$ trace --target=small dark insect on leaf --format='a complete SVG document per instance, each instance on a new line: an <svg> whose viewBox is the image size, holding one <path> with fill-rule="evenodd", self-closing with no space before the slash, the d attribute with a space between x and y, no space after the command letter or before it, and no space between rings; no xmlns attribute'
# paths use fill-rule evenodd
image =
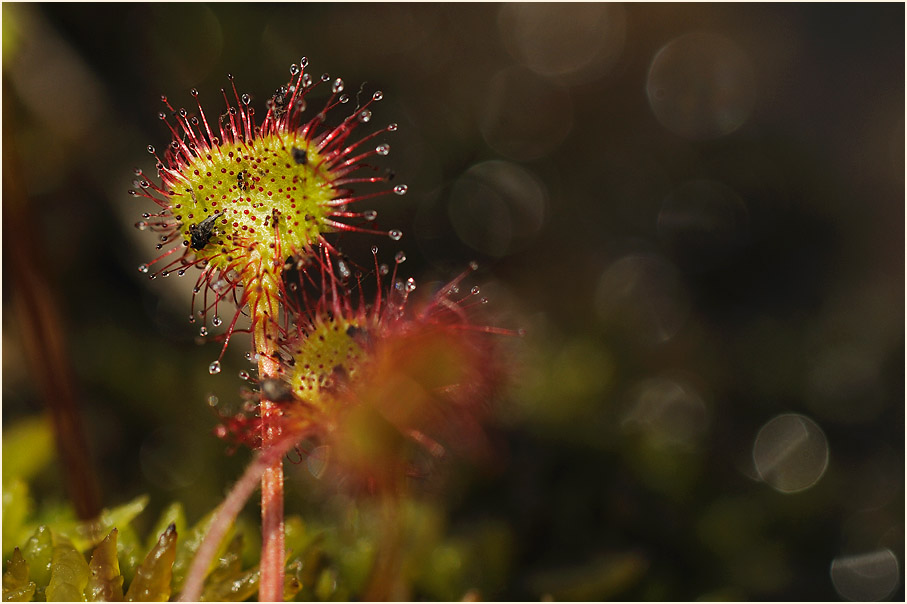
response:
<svg viewBox="0 0 907 604"><path fill-rule="evenodd" d="M299 165L305 165L307 162L307 155L305 150L293 146L292 151L292 155L295 162Z"/></svg>
<svg viewBox="0 0 907 604"><path fill-rule="evenodd" d="M248 189L248 181L244 179L247 174L247 170L241 170L237 175L237 183L240 189L244 191Z"/></svg>
<svg viewBox="0 0 907 604"><path fill-rule="evenodd" d="M190 244L192 249L199 250L203 249L208 243L210 239L215 233L215 222L219 214L215 214L206 218L198 224L189 224L189 232L191 239Z"/></svg>
<svg viewBox="0 0 907 604"><path fill-rule="evenodd" d="M370 334L367 330L350 324L346 331L347 336L364 348L368 349L372 347L372 339Z"/></svg>

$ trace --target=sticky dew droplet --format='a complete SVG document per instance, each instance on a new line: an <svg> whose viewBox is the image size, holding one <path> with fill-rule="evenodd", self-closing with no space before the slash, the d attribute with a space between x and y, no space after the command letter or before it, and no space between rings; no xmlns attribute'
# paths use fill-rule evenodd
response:
<svg viewBox="0 0 907 604"><path fill-rule="evenodd" d="M199 335L203 337L207 336L208 335L208 331L206 327L204 326L202 326L199 331Z"/></svg>
<svg viewBox="0 0 907 604"><path fill-rule="evenodd" d="M374 221L377 217L378 213L374 210L366 210L368 211L364 211L362 215L365 220L370 221Z"/></svg>
<svg viewBox="0 0 907 604"><path fill-rule="evenodd" d="M371 98L375 101L381 101L383 98L383 92L379 90L380 91L376 91Z"/></svg>
<svg viewBox="0 0 907 604"><path fill-rule="evenodd" d="M219 361L215 361L210 364L208 369L210 374L214 375L220 373L221 371L221 365Z"/></svg>
<svg viewBox="0 0 907 604"><path fill-rule="evenodd" d="M217 327L221 325L222 323L222 319L218 316L216 315L212 317L212 321L211 322L213 326Z"/></svg>
<svg viewBox="0 0 907 604"><path fill-rule="evenodd" d="M402 238L403 234L402 231L394 229L389 231L388 234L391 240L398 241Z"/></svg>
<svg viewBox="0 0 907 604"><path fill-rule="evenodd" d="M401 196L406 194L408 190L408 186L406 184L402 184L394 187L393 192L394 190L394 193Z"/></svg>
<svg viewBox="0 0 907 604"><path fill-rule="evenodd" d="M341 78L337 78L334 82L332 86L332 92L337 93L344 91L344 83Z"/></svg>
<svg viewBox="0 0 907 604"><path fill-rule="evenodd" d="M398 251L395 255L395 263L400 264L406 261L406 256L404 252L402 251Z"/></svg>
<svg viewBox="0 0 907 604"><path fill-rule="evenodd" d="M380 155L385 156L389 154L390 150L390 146L387 144L382 144L377 146L375 150L378 155Z"/></svg>

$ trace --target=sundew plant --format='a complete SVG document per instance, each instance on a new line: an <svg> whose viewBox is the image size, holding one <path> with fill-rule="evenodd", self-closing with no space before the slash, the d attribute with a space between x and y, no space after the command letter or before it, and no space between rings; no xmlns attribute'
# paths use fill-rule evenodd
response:
<svg viewBox="0 0 907 604"><path fill-rule="evenodd" d="M379 500L387 538L369 555L358 596L374 600L395 597L393 520L412 479L425 474L450 453L480 460L490 449L481 427L506 380L507 370L496 347L501 338L515 333L476 321L473 310L487 301L468 282L474 263L446 284L417 299L415 278L403 275L404 251L392 252L386 262L377 244L365 261L347 257L338 234L395 242L402 239L401 230L381 227L373 203L408 192L391 171L375 166L374 159L388 154L396 123L374 128L372 112L384 93L347 95L343 80L326 75L311 77L305 58L290 67L290 81L275 90L257 111L250 94L240 92L231 74L219 109L205 111L195 88L193 109L179 108L166 96L159 116L172 138L164 147L147 146L157 165L154 177L137 168L131 195L154 204L135 226L154 235L158 254L137 268L152 279L168 277L194 280L189 319L201 336L218 342L219 351L207 371L220 374L228 346L251 340L246 357L254 366L240 375L247 381L239 411L214 405L220 422L215 431L232 449L249 446L256 456L219 506L189 530L179 508L170 507L151 536L144 558L128 523L147 503L143 500L104 513L98 521L53 531L44 525L13 553L4 578L4 600L245 599L276 601L316 589L299 522L284 514L284 462L290 452L316 461L332 487L353 497ZM257 567L241 564L242 540L233 523L257 487L261 490L261 553ZM313 111L308 97L324 91L327 97Z"/></svg>

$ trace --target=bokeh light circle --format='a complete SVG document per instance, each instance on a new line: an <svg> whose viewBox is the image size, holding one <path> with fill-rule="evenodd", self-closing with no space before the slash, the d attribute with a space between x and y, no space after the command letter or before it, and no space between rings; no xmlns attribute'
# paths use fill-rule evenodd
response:
<svg viewBox="0 0 907 604"><path fill-rule="evenodd" d="M624 8L616 4L592 3L577 4L507 3L502 6L498 16L498 26L506 47L514 57L537 74L569 83L578 83L603 76L613 67L622 52L626 38L626 16Z"/></svg>
<svg viewBox="0 0 907 604"><path fill-rule="evenodd" d="M756 85L752 62L746 53L728 39L720 35L705 33L689 33L669 42L655 56L650 67L647 80L647 94L652 111L663 126L678 135L693 140L714 139L734 132L749 118L755 102Z"/></svg>
<svg viewBox="0 0 907 604"><path fill-rule="evenodd" d="M826 471L829 459L829 449L826 437L820 427L808 417L796 414L783 414L772 419L761 428L755 440L753 451L753 458L757 472L762 480L777 490L784 493L793 493L807 489L815 485Z"/></svg>
<svg viewBox="0 0 907 604"><path fill-rule="evenodd" d="M452 189L449 206L449 215L455 231L460 239L475 250L494 257L501 257L513 251L518 243L527 241L540 230L544 222L546 206L546 193L540 181L527 170L513 163L502 161L489 161L473 166L457 180Z"/></svg>
<svg viewBox="0 0 907 604"><path fill-rule="evenodd" d="M681 328L686 321L690 310L690 301L686 288L676 267L658 254L648 253L631 253L617 260L604 271L600 278L595 297L595 305L599 316L604 322L624 327L640 341L651 344L659 344L671 339Z"/></svg>
<svg viewBox="0 0 907 604"><path fill-rule="evenodd" d="M520 67L511 67L499 71L491 80L488 92L483 98L484 105L481 109L480 129L488 145L503 156L519 161L528 161L542 158L550 154L562 143L573 128L574 120L573 103L568 91L547 81L528 69Z"/></svg>
<svg viewBox="0 0 907 604"><path fill-rule="evenodd" d="M666 197L657 218L657 229L659 237L671 251L675 260L685 269L702 270L713 268L726 262L733 257L733 253L748 241L749 236L747 207L737 193L720 182L709 180L694 180L679 186Z"/></svg>
<svg viewBox="0 0 907 604"><path fill-rule="evenodd" d="M843 598L854 601L877 601L887 599L898 585L900 574L899 564L896 556L890 549L884 548L862 554L836 557L831 563L830 572L832 582L838 594Z"/></svg>

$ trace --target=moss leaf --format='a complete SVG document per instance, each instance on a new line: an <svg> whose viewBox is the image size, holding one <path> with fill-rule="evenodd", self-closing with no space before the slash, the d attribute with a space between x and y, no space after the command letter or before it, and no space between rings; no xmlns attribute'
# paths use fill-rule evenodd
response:
<svg viewBox="0 0 907 604"><path fill-rule="evenodd" d="M163 533L155 546L148 554L138 569L126 595L126 601L168 601L171 591L172 569L177 547L177 534L175 525L171 524Z"/></svg>
<svg viewBox="0 0 907 604"><path fill-rule="evenodd" d="M44 600L46 588L50 582L53 551L53 541L51 531L46 525L40 525L26 543L23 552L25 558L29 564L30 575L37 587L35 595L35 600Z"/></svg>
<svg viewBox="0 0 907 604"><path fill-rule="evenodd" d="M17 478L11 478L8 482L4 481L2 496L2 543L3 557L8 558L15 547L19 545L28 533L22 534L27 529L25 523L32 506L26 483Z"/></svg>
<svg viewBox="0 0 907 604"><path fill-rule="evenodd" d="M88 601L121 601L123 597L123 578L120 573L117 555L117 539L118 531L114 528L110 533L94 550L89 565L90 574L88 584L85 590L85 596Z"/></svg>
<svg viewBox="0 0 907 604"><path fill-rule="evenodd" d="M89 566L82 554L67 539L61 539L59 543L53 547L52 565L50 581L46 590L47 601L83 601L83 594L89 579Z"/></svg>
<svg viewBox="0 0 907 604"><path fill-rule="evenodd" d="M15 548L12 557L7 566L7 571L3 574L2 583L2 595L3 601L30 601L34 595L36 586L34 581L29 581L29 568L28 564L20 552L19 548Z"/></svg>

